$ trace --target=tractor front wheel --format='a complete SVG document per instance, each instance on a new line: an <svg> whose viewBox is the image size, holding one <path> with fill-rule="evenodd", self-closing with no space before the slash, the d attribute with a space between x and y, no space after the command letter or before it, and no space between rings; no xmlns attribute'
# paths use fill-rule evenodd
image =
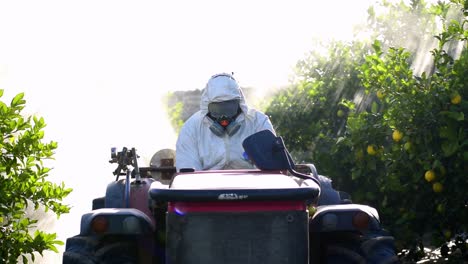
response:
<svg viewBox="0 0 468 264"><path fill-rule="evenodd" d="M137 243L134 241L121 241L117 240L115 241L107 241L100 246L100 247L96 249L95 255L99 262L105 264L128 264L139 263L138 258L138 252Z"/></svg>
<svg viewBox="0 0 468 264"><path fill-rule="evenodd" d="M141 240L134 236L106 236L102 237L96 236L89 237L77 236L67 239L65 253L64 251L62 264L111 264L126 264L147 263L148 255L147 251L150 251L151 243L148 243L150 248L146 248L146 253L138 247L142 245Z"/></svg>
<svg viewBox="0 0 468 264"><path fill-rule="evenodd" d="M65 264L94 264L98 262L93 256L94 250L98 243L96 239L92 237L74 236L75 237L68 238L66 242L66 249L63 254L63 258L62 263Z"/></svg>
<svg viewBox="0 0 468 264"><path fill-rule="evenodd" d="M396 254L393 237L392 237L382 231L364 235L350 232L348 233L344 233L316 234L313 237L311 245L316 245L311 252L311 257L321 255L319 263L329 263L336 264L349 263L356 264L361 263L384 264L399 263L399 260Z"/></svg>

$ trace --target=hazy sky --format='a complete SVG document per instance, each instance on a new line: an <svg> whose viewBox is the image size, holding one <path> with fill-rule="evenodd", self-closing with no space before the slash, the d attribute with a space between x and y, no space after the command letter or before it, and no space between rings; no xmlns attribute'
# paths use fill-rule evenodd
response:
<svg viewBox="0 0 468 264"><path fill-rule="evenodd" d="M210 75L224 71L234 72L241 85L264 89L286 85L292 66L311 48L314 38L323 39L336 38L349 40L354 22L365 20L370 0L320 0L256 1L248 0L226 1L144 1L140 0L20 1L0 0L0 87L6 94L1 100L9 102L12 95L25 91L27 103L27 113L35 113L44 117L47 124L45 131L47 137L59 143L51 175L52 179L64 182L75 190L66 201L74 205L71 215L62 217L57 226L61 239L79 232L79 215L90 208L92 198L104 194L106 184L114 178L111 173L114 167L108 163L110 147L136 147L146 160L158 149L174 146L175 137L162 109L161 95L167 91L203 88Z"/></svg>
<svg viewBox="0 0 468 264"><path fill-rule="evenodd" d="M243 85L266 86L284 84L290 71L290 67L310 49L313 38L325 39L330 37L349 38L353 22L364 19L366 10L371 0L348 1L344 0L324 1L311 0L297 1L208 1L122 1L118 0L100 1L61 1L0 1L0 63L2 72L8 71L15 81L30 79L29 87L41 85L70 90L71 82L86 89L102 88L123 90L136 87L144 91L158 89L190 89L203 87L208 76L221 70L234 71Z"/></svg>

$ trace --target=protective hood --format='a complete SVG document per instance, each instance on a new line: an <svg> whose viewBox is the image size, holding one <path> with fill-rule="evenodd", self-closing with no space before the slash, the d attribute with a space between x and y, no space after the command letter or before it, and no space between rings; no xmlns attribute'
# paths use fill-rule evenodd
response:
<svg viewBox="0 0 468 264"><path fill-rule="evenodd" d="M238 99L239 100L240 108L244 114L248 114L249 109L247 105L242 91L237 81L233 78L231 74L223 73L222 74L218 74L211 77L203 91L202 90L200 105L200 110L202 115L206 115L208 112L208 107L209 103L214 102L219 102Z"/></svg>

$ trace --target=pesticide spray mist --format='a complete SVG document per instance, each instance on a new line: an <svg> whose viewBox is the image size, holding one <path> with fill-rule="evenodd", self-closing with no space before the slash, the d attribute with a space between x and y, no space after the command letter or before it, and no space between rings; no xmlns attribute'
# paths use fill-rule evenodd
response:
<svg viewBox="0 0 468 264"><path fill-rule="evenodd" d="M79 233L81 215L92 210L92 199L104 196L107 184L116 179L112 173L115 169L115 165L109 163L111 146L120 149L124 147L130 148L135 147L140 157L139 166L148 166L152 155L159 150L165 148L175 149L175 133L168 120L162 100L163 93L154 91L146 94L143 92L132 95L125 94L112 96L96 95L92 98L78 98L74 101L68 101L73 107L64 108L50 101L49 109L42 109L41 116L47 116L46 122L48 125L45 130L47 137L60 143L55 155L55 160L46 162L48 166L53 168L48 179L57 183L64 182L67 188L73 188L73 192L63 202L71 206L70 213L61 215L59 219L50 211L46 213L42 210L34 211L32 206L28 211L27 215L39 220L37 228L44 231L57 233L59 240L64 241L68 238ZM43 257L36 253L36 263L61 263L62 253L65 247L61 245L59 254L49 251L45 252ZM81 103L73 103L87 101L88 107L80 107ZM63 113L63 109L68 109L67 114Z"/></svg>

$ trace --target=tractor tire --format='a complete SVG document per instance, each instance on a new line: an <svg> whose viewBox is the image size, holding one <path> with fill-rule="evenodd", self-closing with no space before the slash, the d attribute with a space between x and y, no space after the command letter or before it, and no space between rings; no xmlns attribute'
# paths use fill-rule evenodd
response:
<svg viewBox="0 0 468 264"><path fill-rule="evenodd" d="M106 264L135 264L139 263L138 256L138 252L137 243L133 241L121 241L110 241L103 243L100 247L95 250L95 256L99 263Z"/></svg>
<svg viewBox="0 0 468 264"><path fill-rule="evenodd" d="M97 264L95 261L89 258L88 257L88 256L78 253L72 252L64 252L63 254L63 258L62 263L65 264Z"/></svg>
<svg viewBox="0 0 468 264"><path fill-rule="evenodd" d="M66 249L63 254L63 258L62 263L65 264L92 264L97 263L96 259L93 257L95 248L98 242L95 238L89 237L76 236L67 239L66 244Z"/></svg>
<svg viewBox="0 0 468 264"><path fill-rule="evenodd" d="M399 259L396 253L394 242L394 237L383 234L381 234L376 236L368 238L361 243L361 250L366 257L368 263L385 264L389 264L400 263Z"/></svg>
<svg viewBox="0 0 468 264"><path fill-rule="evenodd" d="M326 243L324 252L327 252L323 263L338 264L346 263L357 264L363 263L378 264L391 264L400 263L399 259L396 254L393 237L387 235L381 232L375 234L363 236L352 236L354 235L337 236L330 240ZM336 239L341 237L343 239Z"/></svg>
<svg viewBox="0 0 468 264"><path fill-rule="evenodd" d="M353 264L363 264L367 263L365 258L355 251L344 247L336 246L331 246L327 248L327 255L326 260L327 258L327 263L340 264L346 264L344 263Z"/></svg>
<svg viewBox="0 0 468 264"><path fill-rule="evenodd" d="M123 237L119 236L113 237L88 237L76 236L67 239L66 248L65 252L63 254L63 264L135 264L140 263L138 253L138 244L136 239L127 236Z"/></svg>

